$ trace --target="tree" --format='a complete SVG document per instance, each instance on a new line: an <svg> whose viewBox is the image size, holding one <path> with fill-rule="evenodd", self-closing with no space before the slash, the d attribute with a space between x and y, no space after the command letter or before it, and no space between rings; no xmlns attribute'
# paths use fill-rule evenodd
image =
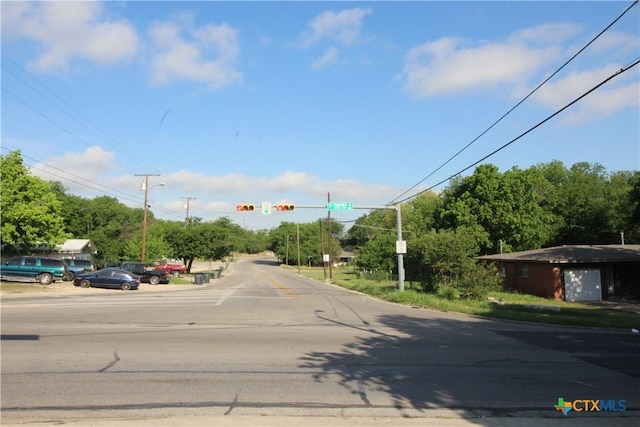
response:
<svg viewBox="0 0 640 427"><path fill-rule="evenodd" d="M620 241L620 232L634 228L632 224L628 224L632 207L629 198L632 193L634 175L630 172L620 172L608 174L602 165L583 162L574 164L570 169L564 168L561 163L555 162L548 165L541 165L540 169L546 178L555 188L556 193L553 200L553 208L555 216L563 220L551 244L555 245L570 244L609 244Z"/></svg>
<svg viewBox="0 0 640 427"><path fill-rule="evenodd" d="M445 190L440 228L453 229L464 226L473 234L479 245L481 253L495 252L501 239L512 250L525 250L539 247L552 239L558 226L557 218L545 205L545 195L551 191L550 185L539 171L532 169L524 171L515 167L502 175L494 165L481 165L475 170L473 175L456 181L453 186Z"/></svg>
<svg viewBox="0 0 640 427"><path fill-rule="evenodd" d="M485 298L488 292L499 287L501 279L493 267L480 265L475 258L479 250L478 245L471 231L463 226L455 230L433 230L416 238L412 238L408 243L412 249L407 264L408 275L413 281L417 281L426 292L438 292L449 291L448 295L455 295L462 298L479 299Z"/></svg>
<svg viewBox="0 0 640 427"><path fill-rule="evenodd" d="M287 222L282 222L279 227L272 229L269 233L268 249L272 250L281 261L293 265L306 265L310 259L315 261L316 264L323 261L323 254L328 253L328 230L326 220L322 219L315 222L295 225L295 223ZM344 228L343 225L332 221L331 226L331 251L334 260L339 257L341 250L340 241L340 237ZM300 259L297 258L300 253Z"/></svg>
<svg viewBox="0 0 640 427"><path fill-rule="evenodd" d="M352 247L355 248L360 247L380 234L381 231L386 232L392 231L396 229L396 223L395 212L391 210L382 210L378 209L364 215L357 219L352 227L346 232L346 236L342 240L342 244L348 248Z"/></svg>
<svg viewBox="0 0 640 427"><path fill-rule="evenodd" d="M640 172L635 172L631 178L630 185L631 187L628 196L629 216L626 227L628 238L633 242L640 243Z"/></svg>
<svg viewBox="0 0 640 427"><path fill-rule="evenodd" d="M20 151L14 151L5 156L0 156L0 203L2 207L2 222L0 228L0 240L5 244L27 249L44 245L52 249L56 245L63 243L70 235L64 231L64 219L61 214L61 203L58 199L52 185L37 177L31 176L23 164Z"/></svg>
<svg viewBox="0 0 640 427"><path fill-rule="evenodd" d="M425 192L401 207L403 234L410 235L414 234L417 235L427 232L438 227L438 218L441 207L442 199L436 194L432 192Z"/></svg>
<svg viewBox="0 0 640 427"><path fill-rule="evenodd" d="M187 271L190 271L194 260L198 258L210 261L221 260L231 255L234 248L234 234L237 233L237 225L233 224L228 218L221 218L215 221L204 223L192 223L186 227L177 222L164 223L164 238L171 248L171 252L175 258L183 259L187 267Z"/></svg>

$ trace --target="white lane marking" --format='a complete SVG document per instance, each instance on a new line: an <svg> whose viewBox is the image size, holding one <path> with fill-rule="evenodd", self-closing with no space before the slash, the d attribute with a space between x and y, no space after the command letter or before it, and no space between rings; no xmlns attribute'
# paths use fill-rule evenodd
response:
<svg viewBox="0 0 640 427"><path fill-rule="evenodd" d="M222 305L226 299L232 295L236 290L244 287L244 283L245 282L241 283L237 286L233 288L228 289L221 297L216 303L215 305L218 306Z"/></svg>

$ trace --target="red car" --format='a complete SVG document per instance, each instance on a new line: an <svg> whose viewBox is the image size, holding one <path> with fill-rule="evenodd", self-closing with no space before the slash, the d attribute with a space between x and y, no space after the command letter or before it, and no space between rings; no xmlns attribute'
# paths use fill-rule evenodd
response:
<svg viewBox="0 0 640 427"><path fill-rule="evenodd" d="M186 273L187 267L180 263L175 262L171 262L167 260L163 260L156 263L154 263L156 269L165 270L167 271L168 275L172 275L176 271L182 274Z"/></svg>

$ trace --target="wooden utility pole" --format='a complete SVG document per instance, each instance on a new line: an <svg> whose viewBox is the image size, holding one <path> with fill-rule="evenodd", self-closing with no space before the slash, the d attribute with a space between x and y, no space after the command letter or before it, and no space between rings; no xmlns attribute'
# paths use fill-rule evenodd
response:
<svg viewBox="0 0 640 427"><path fill-rule="evenodd" d="M149 180L149 176L161 176L158 174L137 174L134 176L144 176L145 180L142 185L142 188L144 192L144 198L143 221L142 235L141 252L141 262L145 262L146 250L146 234L147 228L148 206L148 200ZM163 183L158 185L164 185Z"/></svg>
<svg viewBox="0 0 640 427"><path fill-rule="evenodd" d="M300 258L301 254L300 245L300 234L299 225L297 222L296 227L297 238L296 236L297 242L297 256L298 262L297 260L298 275L300 272Z"/></svg>
<svg viewBox="0 0 640 427"><path fill-rule="evenodd" d="M186 200L185 205L186 213L185 222L185 226L188 226L190 223L189 215L190 201L192 200L196 200L196 198L192 197L184 197L182 198Z"/></svg>

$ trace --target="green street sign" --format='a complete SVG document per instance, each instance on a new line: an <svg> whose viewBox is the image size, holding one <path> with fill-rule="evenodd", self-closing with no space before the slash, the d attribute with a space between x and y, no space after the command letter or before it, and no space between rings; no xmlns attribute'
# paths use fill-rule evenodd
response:
<svg viewBox="0 0 640 427"><path fill-rule="evenodd" d="M352 210L353 208L353 203L337 203L331 202L326 204L326 209L330 211L339 210Z"/></svg>

